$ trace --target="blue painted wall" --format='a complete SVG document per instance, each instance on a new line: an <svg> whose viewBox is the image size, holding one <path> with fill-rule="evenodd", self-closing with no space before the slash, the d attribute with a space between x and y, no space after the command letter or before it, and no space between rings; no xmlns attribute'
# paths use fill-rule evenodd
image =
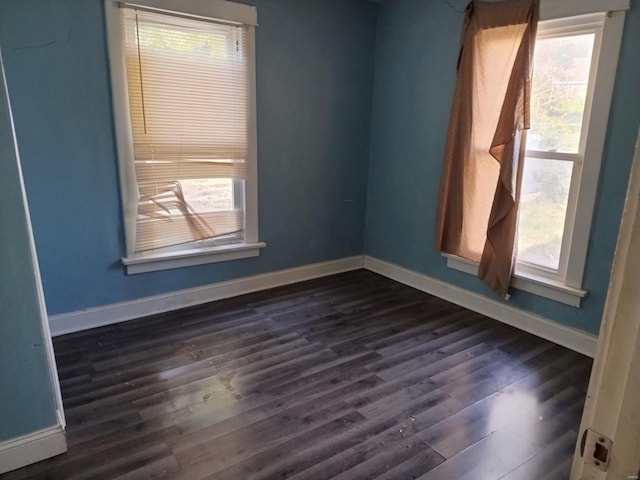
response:
<svg viewBox="0 0 640 480"><path fill-rule="evenodd" d="M393 0L377 4L360 0L248 0L258 7L257 52L260 236L269 246L256 258L126 277L119 260L124 251L102 6L102 0L0 0L0 31L15 119L49 313L63 313L310 263L366 253L494 298L474 277L447 268L442 257L433 251L433 232L438 181L453 88L462 14L443 1ZM591 292L580 310L520 292L513 295L511 304L596 334L605 299L610 268L640 114L640 59L633 50L640 42L640 12L635 1L627 19L612 108L584 286ZM461 11L465 0L450 2Z"/></svg>
<svg viewBox="0 0 640 480"><path fill-rule="evenodd" d="M367 254L398 264L466 289L496 298L481 282L472 276L447 268L444 260L433 248L436 201L448 119L455 81L455 72L465 0L452 2L415 0L392 0L379 5L378 17L368 190L366 218L365 250ZM640 117L640 57L637 51L640 40L640 7L635 0L627 17L608 130L583 287L590 291L580 310L516 290L510 304L534 312L556 321L594 333L598 331L608 285L610 271Z"/></svg>
<svg viewBox="0 0 640 480"><path fill-rule="evenodd" d="M126 277L119 259L125 253L120 209L102 0L1 0L0 5L0 33L33 222L49 314L58 314L310 263L341 258L362 253L371 102L372 92L376 4L359 0L256 0L260 26L257 30L257 86L260 238L269 245L257 258Z"/></svg>
<svg viewBox="0 0 640 480"><path fill-rule="evenodd" d="M33 259L21 181L10 119L10 114L0 65L0 249L2 256L0 263L0 442L45 428L56 425L55 400L50 379L45 347L45 338L43 333L36 275L33 268Z"/></svg>

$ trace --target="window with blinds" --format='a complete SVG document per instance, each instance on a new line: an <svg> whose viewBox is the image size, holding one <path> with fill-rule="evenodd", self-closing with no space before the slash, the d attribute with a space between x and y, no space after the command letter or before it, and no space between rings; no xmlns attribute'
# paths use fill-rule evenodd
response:
<svg viewBox="0 0 640 480"><path fill-rule="evenodd" d="M131 201L137 202L128 212L135 212L135 222L129 222L129 228L135 228L132 253L138 253L199 240L212 239L224 242L242 241L245 224L245 184L248 174L249 134L249 73L247 51L247 28L242 25L159 12L125 5L120 5L122 51L124 62L132 147L132 173L128 176Z"/></svg>

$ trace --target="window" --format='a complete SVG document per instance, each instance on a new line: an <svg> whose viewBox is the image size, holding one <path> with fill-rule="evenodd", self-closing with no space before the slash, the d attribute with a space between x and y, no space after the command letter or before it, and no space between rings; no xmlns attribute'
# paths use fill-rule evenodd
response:
<svg viewBox="0 0 640 480"><path fill-rule="evenodd" d="M582 281L610 103L624 18L624 11L608 13L597 13L543 21L539 22L534 55L531 102L531 128L528 132L519 211L516 266L513 286L578 307L587 292L582 289ZM477 272L477 264L448 255L448 263L450 267L473 273Z"/></svg>
<svg viewBox="0 0 640 480"><path fill-rule="evenodd" d="M257 234L254 40L255 8L228 2L207 2L206 11L189 9L189 4L201 8L200 2L174 2L177 10L165 11L168 2L150 0L130 4L106 0L115 118L124 212L127 255L123 260L128 274L254 256L264 244L259 243Z"/></svg>

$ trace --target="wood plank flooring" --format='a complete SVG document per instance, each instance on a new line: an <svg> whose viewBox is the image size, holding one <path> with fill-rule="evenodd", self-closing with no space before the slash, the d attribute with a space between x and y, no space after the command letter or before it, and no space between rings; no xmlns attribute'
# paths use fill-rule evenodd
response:
<svg viewBox="0 0 640 480"><path fill-rule="evenodd" d="M170 313L56 338L54 342L68 424L69 453L4 475L2 479L215 479L219 480L320 479L520 480L567 479L591 366L589 358L367 271L361 270L283 287Z"/></svg>

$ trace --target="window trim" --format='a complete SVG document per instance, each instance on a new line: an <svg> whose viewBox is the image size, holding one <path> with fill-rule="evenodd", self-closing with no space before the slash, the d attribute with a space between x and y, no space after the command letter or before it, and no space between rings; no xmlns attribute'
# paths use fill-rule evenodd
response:
<svg viewBox="0 0 640 480"><path fill-rule="evenodd" d="M127 200L139 197L135 182L130 181L135 175L133 156L133 144L124 56L124 47L121 35L121 19L119 9L120 2L115 0L105 0L105 10L108 54L111 77L111 89L114 126L118 159L126 254L120 259L126 267L127 274L133 274L259 256L260 249L267 245L259 241L258 228L257 139L256 95L255 27L257 23L257 11L255 7L223 0L133 0L125 4L157 10L161 13L172 13L200 18L208 18L231 23L243 24L246 28L247 48L249 121L248 136L248 175L245 181L244 195L245 213L244 240L237 243L202 247L198 242L191 242L182 248L134 253L135 234L137 213L134 202Z"/></svg>
<svg viewBox="0 0 640 480"><path fill-rule="evenodd" d="M588 295L588 291L578 288L571 287L561 282L545 277L541 277L531 273L522 273L518 272L514 274L512 281L512 287L518 290L524 291L562 303L575 307L580 307L582 298ZM478 272L479 264L455 255L443 253L449 268L477 276Z"/></svg>
<svg viewBox="0 0 640 480"><path fill-rule="evenodd" d="M258 25L257 20L257 10L255 7L239 3L223 0L133 0L129 1L117 0L105 0L106 4L110 4L117 9L119 3L126 3L126 5L144 7L166 13L175 13L181 15L185 15L207 19L221 20L227 22L241 24L254 27Z"/></svg>
<svg viewBox="0 0 640 480"><path fill-rule="evenodd" d="M571 245L564 283L569 287L581 288L586 260L600 172L614 85L625 18L625 11L615 11L604 15L598 54L598 62L593 87L593 95L585 115L588 124L584 150L584 156L579 187L575 201L578 206L575 211L574 226L572 232Z"/></svg>
<svg viewBox="0 0 640 480"><path fill-rule="evenodd" d="M584 142L583 157L573 163L579 165L572 175L572 185L578 185L577 192L571 192L568 207L574 209L573 227L568 238L565 231L562 243L570 242L570 247L565 266L559 265L559 271L564 270L563 278L553 275L542 275L542 271L516 267L512 284L513 288L525 291L579 308L581 301L588 293L582 286L595 203L610 110L624 24L625 12L624 8L628 8L628 1L621 0L616 7L621 10L597 13L592 9L589 13L578 9L572 14L566 10L560 9L557 13L551 8L541 16L548 24L547 30L553 30L553 23L562 25L563 29L573 25L574 31L579 32L579 24L593 24L595 18L601 23L599 38L597 33L594 45L593 58L597 59L597 63L590 73L591 100L585 107L583 130L585 134L580 142ZM478 264L454 255L444 253L448 267L477 276ZM552 18L551 13L558 14L560 18ZM575 181L576 170L580 177Z"/></svg>
<svg viewBox="0 0 640 480"><path fill-rule="evenodd" d="M163 253L139 254L123 258L122 263L126 266L127 274L136 274L183 267L254 257L259 256L260 249L266 247L265 242L250 243L244 242L208 247L190 248Z"/></svg>
<svg viewBox="0 0 640 480"><path fill-rule="evenodd" d="M558 268L552 269L516 259L515 273L525 278L547 279L551 282L566 284L569 265L578 264L580 270L584 271L584 258L572 247L576 230L586 230L588 236L590 225L586 226L576 221L579 211L585 207L578 202L578 197L585 187L582 181L582 175L585 168L586 146L590 136L591 115L593 100L596 93L596 82L598 77L605 16L604 12L544 21L540 22L536 39L549 39L588 34L594 34L592 54L578 149L575 153L559 152L551 152L527 149L524 157L562 161L569 161L573 164L560 252ZM587 168L598 168L594 174L599 175L599 165L596 166L594 161L587 159ZM575 288L580 287L581 279L579 283L570 285Z"/></svg>
<svg viewBox="0 0 640 480"><path fill-rule="evenodd" d="M552 20L567 17L571 17L594 13L627 10L630 8L630 0L541 0L540 5L540 21Z"/></svg>

